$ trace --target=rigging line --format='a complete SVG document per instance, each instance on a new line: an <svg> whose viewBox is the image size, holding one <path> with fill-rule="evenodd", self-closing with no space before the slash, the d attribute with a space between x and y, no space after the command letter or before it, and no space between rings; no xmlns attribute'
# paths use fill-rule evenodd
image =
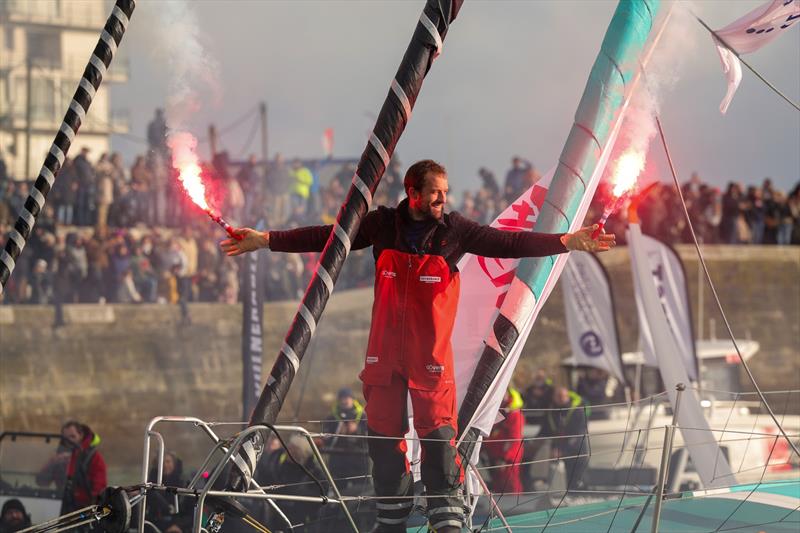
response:
<svg viewBox="0 0 800 533"><path fill-rule="evenodd" d="M255 138L255 135L260 125L259 115L253 115L254 119L250 132L248 134L247 140L242 148L239 153L239 157L243 158L248 150L249 150Z"/></svg>
<svg viewBox="0 0 800 533"><path fill-rule="evenodd" d="M513 442L519 442L520 444L517 449L514 459L509 465L503 465L512 470L514 464L520 465L518 461L521 455L524 451L524 447L522 439L513 439ZM495 503L496 508L499 509L500 500L504 497L506 493L505 490L508 484L511 479L511 475L506 475L500 495L496 500ZM487 518L478 530L479 533L483 531L489 525L492 515L491 511L487 514ZM518 472L517 477L521 483L520 472ZM503 475L502 472L498 471L497 475ZM519 503L519 496L517 493L517 500Z"/></svg>
<svg viewBox="0 0 800 533"><path fill-rule="evenodd" d="M654 116L670 169L684 213L705 277L732 342L742 366L745 370L758 395L780 432L796 455L800 456L800 452L795 444L788 436L769 405L739 347L712 280L694 230L677 176L659 116L656 112Z"/></svg>
<svg viewBox="0 0 800 533"><path fill-rule="evenodd" d="M765 467L758 482L753 487L748 493L746 497L740 501L736 507L733 510L714 531L715 533L720 531L722 528L738 511L749 499L763 483L767 468L773 452L777 443L778 436L775 436L775 440L768 456Z"/></svg>
<svg viewBox="0 0 800 533"><path fill-rule="evenodd" d="M776 87L765 78L753 67L744 60L736 50L732 47L712 29L696 14L692 13L696 20L721 44L735 55L739 61L743 64L754 74L779 96L792 106L798 111L800 111L800 106L785 95Z"/></svg>
<svg viewBox="0 0 800 533"><path fill-rule="evenodd" d="M633 469L635 465L636 459L636 454L632 453L631 462L626 475L626 479L624 487L622 496L620 498L619 504L615 510L613 515L609 523L606 533L611 533L614 521L615 520L627 494L627 489L630 485L630 476ZM641 436L641 430L637 435L636 443L634 445L634 450L638 445L639 439Z"/></svg>

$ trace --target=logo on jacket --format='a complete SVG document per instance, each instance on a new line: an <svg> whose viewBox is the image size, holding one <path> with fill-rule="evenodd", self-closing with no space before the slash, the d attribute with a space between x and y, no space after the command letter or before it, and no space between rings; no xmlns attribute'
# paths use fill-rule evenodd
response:
<svg viewBox="0 0 800 533"><path fill-rule="evenodd" d="M444 365L440 365L428 364L427 366L426 364L426 369L429 373L433 373L440 374L444 372Z"/></svg>
<svg viewBox="0 0 800 533"><path fill-rule="evenodd" d="M378 362L379 358L376 356L367 356L366 359L366 363L369 364L373 364Z"/></svg>
<svg viewBox="0 0 800 533"><path fill-rule="evenodd" d="M381 276L388 278L396 278L397 274L396 272L392 271L382 270L381 272Z"/></svg>
<svg viewBox="0 0 800 533"><path fill-rule="evenodd" d="M442 282L441 281L441 277L439 276L430 276L424 275L419 277L419 280L424 283L429 283L429 284Z"/></svg>

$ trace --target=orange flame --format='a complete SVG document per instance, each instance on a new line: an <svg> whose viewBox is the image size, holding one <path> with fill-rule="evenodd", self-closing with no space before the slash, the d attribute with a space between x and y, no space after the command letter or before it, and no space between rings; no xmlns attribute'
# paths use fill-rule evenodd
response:
<svg viewBox="0 0 800 533"><path fill-rule="evenodd" d="M195 204L205 211L211 210L206 198L206 190L201 178L201 169L198 163L199 159L196 153L197 141L192 134L185 132L170 133L168 144L172 151L172 166L179 171L179 180L190 198Z"/></svg>
<svg viewBox="0 0 800 533"><path fill-rule="evenodd" d="M625 193L632 189L635 185L637 178L645 166L645 158L644 153L631 150L621 156L617 162L613 182L614 182L613 195L618 198Z"/></svg>

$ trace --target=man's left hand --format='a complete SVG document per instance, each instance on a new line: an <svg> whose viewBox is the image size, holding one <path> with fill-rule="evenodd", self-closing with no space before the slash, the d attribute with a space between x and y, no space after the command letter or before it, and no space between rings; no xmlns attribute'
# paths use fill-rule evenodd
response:
<svg viewBox="0 0 800 533"><path fill-rule="evenodd" d="M596 238L592 239L592 233L598 229L598 224L594 224L583 228L574 233L566 233L561 238L562 242L568 250L573 251L600 252L608 250L616 245L615 235L602 232Z"/></svg>

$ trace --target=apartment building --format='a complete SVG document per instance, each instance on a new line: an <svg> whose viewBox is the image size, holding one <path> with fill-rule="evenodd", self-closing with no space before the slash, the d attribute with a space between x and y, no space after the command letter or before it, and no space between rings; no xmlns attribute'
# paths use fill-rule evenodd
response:
<svg viewBox="0 0 800 533"><path fill-rule="evenodd" d="M65 113L112 6L107 0L0 0L0 153L6 162L9 174L17 179L35 179ZM81 146L90 147L92 159L109 150L111 133L128 133L128 118L125 113L112 111L108 84L127 82L129 72L127 58L118 54L94 99L88 115L75 140L70 155L76 155Z"/></svg>

